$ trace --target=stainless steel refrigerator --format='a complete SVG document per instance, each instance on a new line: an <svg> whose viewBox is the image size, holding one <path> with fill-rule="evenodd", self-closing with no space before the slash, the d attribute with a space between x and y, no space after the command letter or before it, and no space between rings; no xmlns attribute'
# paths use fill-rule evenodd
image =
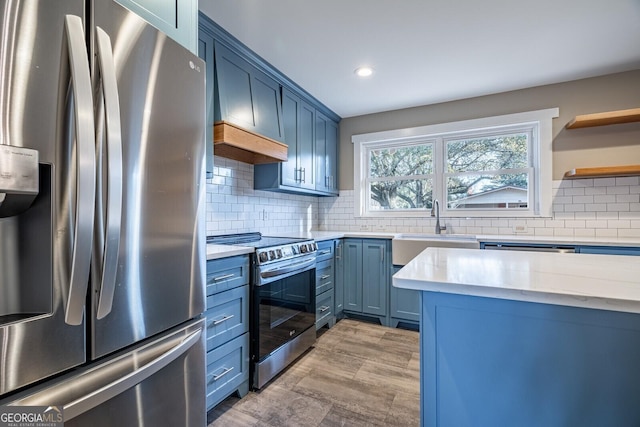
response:
<svg viewBox="0 0 640 427"><path fill-rule="evenodd" d="M204 62L113 0L3 0L0 4L0 290L0 405L27 405L64 406L65 425L109 425L200 426L206 424L204 333L203 329L205 256L204 223L205 99Z"/></svg>

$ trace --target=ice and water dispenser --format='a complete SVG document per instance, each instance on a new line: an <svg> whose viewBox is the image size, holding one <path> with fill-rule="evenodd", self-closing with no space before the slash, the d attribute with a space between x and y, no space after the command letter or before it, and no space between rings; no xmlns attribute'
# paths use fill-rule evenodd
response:
<svg viewBox="0 0 640 427"><path fill-rule="evenodd" d="M0 143L0 326L52 311L52 232L51 165L39 164L38 151Z"/></svg>

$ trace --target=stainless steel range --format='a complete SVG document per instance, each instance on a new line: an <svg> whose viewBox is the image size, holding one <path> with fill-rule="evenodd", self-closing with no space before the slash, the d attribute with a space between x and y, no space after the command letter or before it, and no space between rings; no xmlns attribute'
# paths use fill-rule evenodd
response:
<svg viewBox="0 0 640 427"><path fill-rule="evenodd" d="M315 273L317 244L314 240L279 237L263 237L259 232L237 235L215 236L208 237L208 243L241 245L254 247L255 251L252 258L251 299L251 352L252 386L259 389L314 344L316 338L315 323Z"/></svg>

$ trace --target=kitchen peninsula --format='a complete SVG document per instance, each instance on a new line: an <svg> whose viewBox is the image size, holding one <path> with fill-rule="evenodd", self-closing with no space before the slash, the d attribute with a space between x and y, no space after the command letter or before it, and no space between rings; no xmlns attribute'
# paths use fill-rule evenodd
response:
<svg viewBox="0 0 640 427"><path fill-rule="evenodd" d="M393 286L421 291L421 424L425 426L480 425L559 426L574 425L640 425L640 301L640 261L634 257L603 255L493 251L441 248L428 248L393 276Z"/></svg>

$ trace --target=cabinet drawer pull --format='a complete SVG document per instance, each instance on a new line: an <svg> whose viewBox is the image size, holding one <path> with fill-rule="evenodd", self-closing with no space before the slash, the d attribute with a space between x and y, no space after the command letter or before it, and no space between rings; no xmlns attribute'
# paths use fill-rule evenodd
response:
<svg viewBox="0 0 640 427"><path fill-rule="evenodd" d="M326 311L331 307L328 306L323 306L320 308L320 312L322 313Z"/></svg>
<svg viewBox="0 0 640 427"><path fill-rule="evenodd" d="M322 277L321 275L321 280L324 280L331 277L330 275L323 275Z"/></svg>
<svg viewBox="0 0 640 427"><path fill-rule="evenodd" d="M215 320L212 322L211 322L210 326L216 326L227 321L228 320L234 317L233 313L232 315L227 315L223 317L220 319Z"/></svg>
<svg viewBox="0 0 640 427"><path fill-rule="evenodd" d="M212 380L214 382L218 380L231 372L235 368L231 367L230 368L226 368L223 372L213 377Z"/></svg>
<svg viewBox="0 0 640 427"><path fill-rule="evenodd" d="M229 274L228 274L216 277L213 278L213 281L219 281L231 278L235 276L235 274L233 273Z"/></svg>
<svg viewBox="0 0 640 427"><path fill-rule="evenodd" d="M320 250L319 255L323 255L330 254L331 252L331 250L324 250L322 251L321 252Z"/></svg>

